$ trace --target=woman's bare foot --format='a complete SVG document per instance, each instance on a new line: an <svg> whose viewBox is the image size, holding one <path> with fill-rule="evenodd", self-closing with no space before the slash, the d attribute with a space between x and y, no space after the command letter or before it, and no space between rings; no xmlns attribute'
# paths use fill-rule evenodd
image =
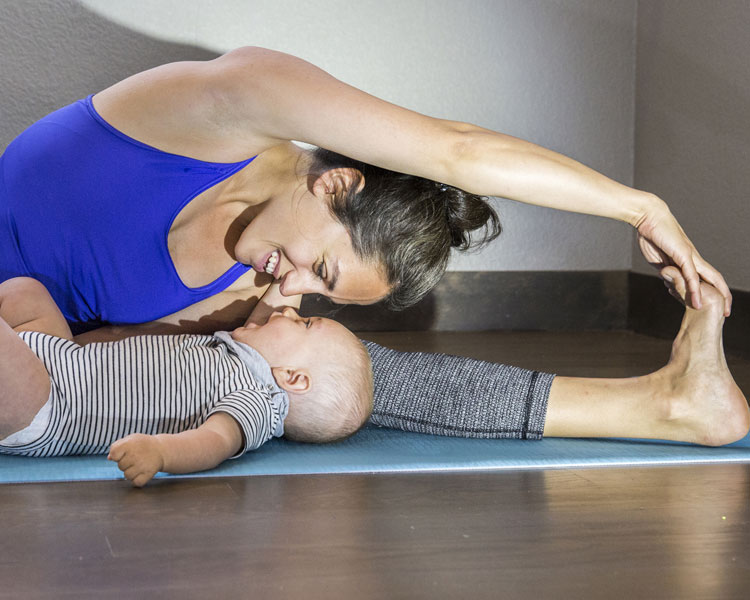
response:
<svg viewBox="0 0 750 600"><path fill-rule="evenodd" d="M750 428L750 413L746 399L736 384L727 366L722 346L722 328L724 320L724 299L715 288L707 284L701 284L702 308L697 310L687 306L680 330L673 344L671 358L667 365L653 375L664 386L660 395L665 402L665 427L670 433L669 438L714 446L730 443L744 437ZM675 296L684 300L686 296L685 283L675 268L664 272L673 279L671 286Z"/></svg>
<svg viewBox="0 0 750 600"><path fill-rule="evenodd" d="M710 285L701 283L702 307L697 310L687 306L681 327L673 344L671 359L666 366L648 375L626 378L585 378L558 376L554 378L549 394L544 431L544 437L643 438L682 441L714 446L727 444L744 437L750 428L750 411L744 396L734 381L725 361L722 343L722 328L724 320L724 298ZM667 266L661 274L670 280L670 292L684 303L686 295L685 283L677 269Z"/></svg>

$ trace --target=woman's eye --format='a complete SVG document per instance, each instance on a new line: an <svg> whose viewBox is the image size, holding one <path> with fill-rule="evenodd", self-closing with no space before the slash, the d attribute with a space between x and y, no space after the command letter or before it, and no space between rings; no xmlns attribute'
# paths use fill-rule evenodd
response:
<svg viewBox="0 0 750 600"><path fill-rule="evenodd" d="M309 328L311 324L311 319L307 319L305 322L306 326L306 328Z"/></svg>
<svg viewBox="0 0 750 600"><path fill-rule="evenodd" d="M327 268L326 270L325 262L323 261L322 260L316 270L316 276L321 279L325 279Z"/></svg>

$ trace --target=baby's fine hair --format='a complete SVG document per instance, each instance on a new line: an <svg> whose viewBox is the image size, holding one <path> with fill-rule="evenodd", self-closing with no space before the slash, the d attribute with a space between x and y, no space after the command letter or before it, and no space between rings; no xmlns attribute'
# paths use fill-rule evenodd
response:
<svg viewBox="0 0 750 600"><path fill-rule="evenodd" d="M290 413L284 423L284 436L289 439L301 442L322 443L340 440L350 436L358 431L367 421L371 415L373 403L373 380L370 356L362 342L349 332L346 342L337 345L328 355L328 363L313 377L313 387L308 393L298 396L290 392Z"/></svg>

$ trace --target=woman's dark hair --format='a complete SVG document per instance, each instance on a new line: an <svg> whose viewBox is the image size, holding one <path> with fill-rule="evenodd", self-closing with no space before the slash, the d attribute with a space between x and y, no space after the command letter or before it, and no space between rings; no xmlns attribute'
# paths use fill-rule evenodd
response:
<svg viewBox="0 0 750 600"><path fill-rule="evenodd" d="M499 217L486 198L423 178L392 171L357 161L321 148L314 150L310 175L316 176L335 168L352 168L359 172L364 180L364 186L359 192L361 178L346 189L336 191L331 213L348 229L354 250L362 260L382 266L391 291L385 300L390 309L399 310L417 303L436 285L446 269L452 247L461 250L481 247L497 237L501 231Z"/></svg>

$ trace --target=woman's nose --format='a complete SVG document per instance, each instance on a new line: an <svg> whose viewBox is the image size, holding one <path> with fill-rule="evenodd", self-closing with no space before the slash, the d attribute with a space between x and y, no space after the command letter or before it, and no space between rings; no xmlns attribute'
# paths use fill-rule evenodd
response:
<svg viewBox="0 0 750 600"><path fill-rule="evenodd" d="M312 288L306 278L296 270L290 270L283 278L279 289L283 296L292 296L307 293L315 293L314 287Z"/></svg>

